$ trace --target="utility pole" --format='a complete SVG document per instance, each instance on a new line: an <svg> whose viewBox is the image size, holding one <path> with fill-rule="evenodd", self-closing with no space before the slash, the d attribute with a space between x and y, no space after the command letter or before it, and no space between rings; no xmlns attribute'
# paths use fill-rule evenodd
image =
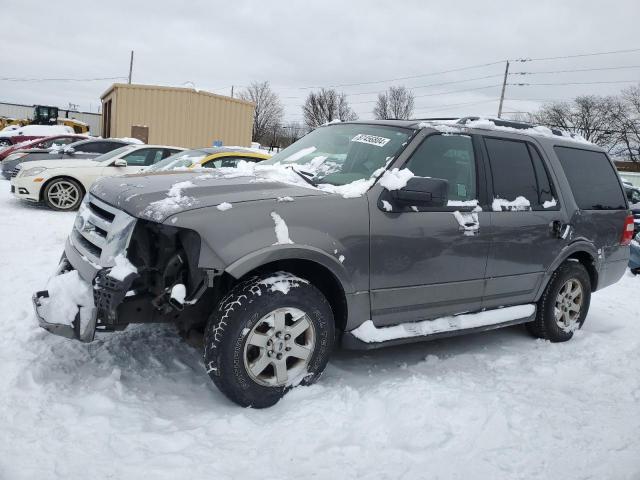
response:
<svg viewBox="0 0 640 480"><path fill-rule="evenodd" d="M133 66L134 52L132 49L130 57L130 63L128 80L128 84L131 84L132 82L132 72Z"/></svg>
<svg viewBox="0 0 640 480"><path fill-rule="evenodd" d="M509 69L509 62L507 59L505 70L503 82L500 99L498 113L497 118L501 118L505 93L508 75Z"/></svg>
<svg viewBox="0 0 640 480"><path fill-rule="evenodd" d="M232 84L231 89L231 98L234 98L234 87Z"/></svg>

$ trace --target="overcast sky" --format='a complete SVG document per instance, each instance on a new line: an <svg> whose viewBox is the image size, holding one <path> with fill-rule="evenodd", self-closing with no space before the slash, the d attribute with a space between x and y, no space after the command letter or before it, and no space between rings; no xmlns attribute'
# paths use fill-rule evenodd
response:
<svg viewBox="0 0 640 480"><path fill-rule="evenodd" d="M285 106L285 121L302 120L301 107L309 87L340 85L360 118L370 118L377 92L395 84L412 88L416 98L415 116L496 115L505 59L552 57L639 48L640 0L606 1L436 1L255 1L117 1L83 2L21 1L2 2L2 40L0 50L0 101L26 104L79 105L81 110L97 111L101 95L113 81L9 81L5 78L68 78L79 79L127 76L130 50L135 50L133 83L191 86L227 95L254 80L269 80ZM640 80L640 50L630 53L513 63L510 72L556 72L560 70L610 68L606 70L510 76L509 83L623 82ZM568 99L578 94L612 94L633 83L603 83L583 85L507 86L505 112L531 110L544 100ZM495 62L500 63L443 74L439 72ZM416 78L381 82L404 77Z"/></svg>

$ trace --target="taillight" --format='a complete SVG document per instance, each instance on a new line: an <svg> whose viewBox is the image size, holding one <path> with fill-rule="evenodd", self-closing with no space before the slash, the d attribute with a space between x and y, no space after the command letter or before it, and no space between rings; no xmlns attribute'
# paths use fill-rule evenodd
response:
<svg viewBox="0 0 640 480"><path fill-rule="evenodd" d="M625 220L624 227L620 243L622 245L630 245L633 238L634 230L634 219L633 215L628 215Z"/></svg>

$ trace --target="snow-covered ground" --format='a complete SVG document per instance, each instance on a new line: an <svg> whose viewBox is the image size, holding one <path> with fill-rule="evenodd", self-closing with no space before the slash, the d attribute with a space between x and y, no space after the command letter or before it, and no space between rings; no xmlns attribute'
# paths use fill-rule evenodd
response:
<svg viewBox="0 0 640 480"><path fill-rule="evenodd" d="M182 342L170 326L138 326L119 333L101 335L89 345L50 336L36 326L30 303L31 292L44 287L59 258L74 216L27 205L10 198L8 182L0 181L0 479L210 479L351 478L386 479L640 479L640 279L628 275L617 285L594 295L586 327L568 344L554 344L530 339L521 327L371 352L336 352L319 385L297 389L269 410L242 409L225 400L205 375L200 352Z"/></svg>

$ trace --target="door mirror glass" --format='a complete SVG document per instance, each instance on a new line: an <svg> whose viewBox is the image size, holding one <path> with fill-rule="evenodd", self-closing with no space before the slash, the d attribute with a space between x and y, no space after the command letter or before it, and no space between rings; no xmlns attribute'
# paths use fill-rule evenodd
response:
<svg viewBox="0 0 640 480"><path fill-rule="evenodd" d="M122 159L116 159L113 164L113 166L118 167L126 167L128 164L126 160Z"/></svg>
<svg viewBox="0 0 640 480"><path fill-rule="evenodd" d="M389 192L393 202L403 207L408 205L418 207L431 207L435 208L447 206L449 184L448 180L435 178L413 177L407 182L406 186L398 190L393 190Z"/></svg>

